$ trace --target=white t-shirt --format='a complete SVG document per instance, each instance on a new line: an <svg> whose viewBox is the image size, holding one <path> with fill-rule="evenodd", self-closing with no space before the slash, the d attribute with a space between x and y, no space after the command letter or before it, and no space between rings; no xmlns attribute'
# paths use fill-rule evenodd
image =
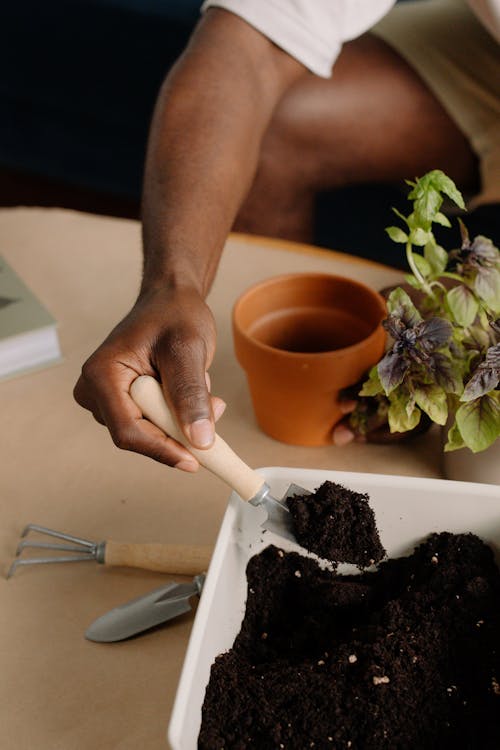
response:
<svg viewBox="0 0 500 750"><path fill-rule="evenodd" d="M204 0L202 11L212 6L221 7L238 15L314 73L322 77L329 77L334 63L341 49L343 43L357 37L375 25L395 4L395 0ZM477 17L500 43L500 0L467 0Z"/></svg>

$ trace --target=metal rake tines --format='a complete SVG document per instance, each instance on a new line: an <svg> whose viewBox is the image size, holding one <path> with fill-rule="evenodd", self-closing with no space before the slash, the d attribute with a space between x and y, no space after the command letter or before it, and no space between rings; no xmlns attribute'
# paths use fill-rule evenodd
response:
<svg viewBox="0 0 500 750"><path fill-rule="evenodd" d="M54 530L35 524L27 524L20 537L26 537L30 531L33 531L63 540L68 543L55 543L39 541L21 541L18 545L16 552L16 557L22 554L24 549L29 548L52 550L60 552L71 552L76 553L71 555L59 555L51 557L33 557L22 559L16 559L11 565L7 574L7 578L11 577L17 568L21 566L54 563L74 562L94 560L98 562L103 562L104 542L96 542Z"/></svg>

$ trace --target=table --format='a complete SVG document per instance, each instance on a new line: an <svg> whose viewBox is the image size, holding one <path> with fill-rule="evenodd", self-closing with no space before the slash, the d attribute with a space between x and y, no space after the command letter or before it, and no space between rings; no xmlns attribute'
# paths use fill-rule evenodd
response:
<svg viewBox="0 0 500 750"><path fill-rule="evenodd" d="M0 405L3 424L0 457L0 559L3 576L12 560L23 525L33 522L88 538L207 544L214 544L230 491L202 469L195 477L172 470L143 457L115 449L106 431L72 401L72 390L82 363L130 306L138 289L140 266L140 228L136 222L92 216L69 211L18 208L0 211L0 252L57 318L64 361L57 366L0 383ZM82 635L90 622L109 609L166 583L165 575L122 568L106 569L94 562L20 568L10 580L0 577L0 744L3 750L87 750L91 747L122 750L166 748L166 730L192 622L191 613L144 636L125 642L105 645L87 642ZM233 357L229 312L236 297L252 283L281 272L324 271L348 275L379 288L401 280L401 272L345 255L275 240L234 235L229 240L210 299L218 327L219 346L211 372L213 388L229 405L219 425L220 434L254 467L274 465L439 477L439 436L435 430L407 444L309 448L285 446L262 434L255 424L244 374Z"/></svg>

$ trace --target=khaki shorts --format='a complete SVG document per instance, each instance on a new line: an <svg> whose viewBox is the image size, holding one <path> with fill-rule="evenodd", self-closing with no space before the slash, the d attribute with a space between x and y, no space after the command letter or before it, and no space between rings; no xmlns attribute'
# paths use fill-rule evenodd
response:
<svg viewBox="0 0 500 750"><path fill-rule="evenodd" d="M372 31L397 51L423 79L457 125L469 140L472 148L479 158L481 185L481 192L469 202L470 208L480 204L500 202L500 46L484 28L463 0L417 0L398 4Z"/></svg>

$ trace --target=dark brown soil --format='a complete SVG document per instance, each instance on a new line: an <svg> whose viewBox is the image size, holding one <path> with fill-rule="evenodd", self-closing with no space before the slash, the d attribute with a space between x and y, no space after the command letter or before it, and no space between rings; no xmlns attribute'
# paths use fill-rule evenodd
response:
<svg viewBox="0 0 500 750"><path fill-rule="evenodd" d="M312 494L288 498L287 503L292 516L295 535L299 543L310 551L327 560L354 564L361 568L365 568L381 560L386 555L380 540L373 511L369 505L369 498L367 494L361 494L335 483L326 481Z"/></svg>
<svg viewBox="0 0 500 750"><path fill-rule="evenodd" d="M500 576L490 549L475 536L443 533L430 536L410 557L384 561L377 571L346 577L320 569L314 560L270 546L248 562L248 598L244 622L232 649L215 660L206 694L199 744L200 750L277 750L338 749L365 750L499 750L500 741Z"/></svg>

